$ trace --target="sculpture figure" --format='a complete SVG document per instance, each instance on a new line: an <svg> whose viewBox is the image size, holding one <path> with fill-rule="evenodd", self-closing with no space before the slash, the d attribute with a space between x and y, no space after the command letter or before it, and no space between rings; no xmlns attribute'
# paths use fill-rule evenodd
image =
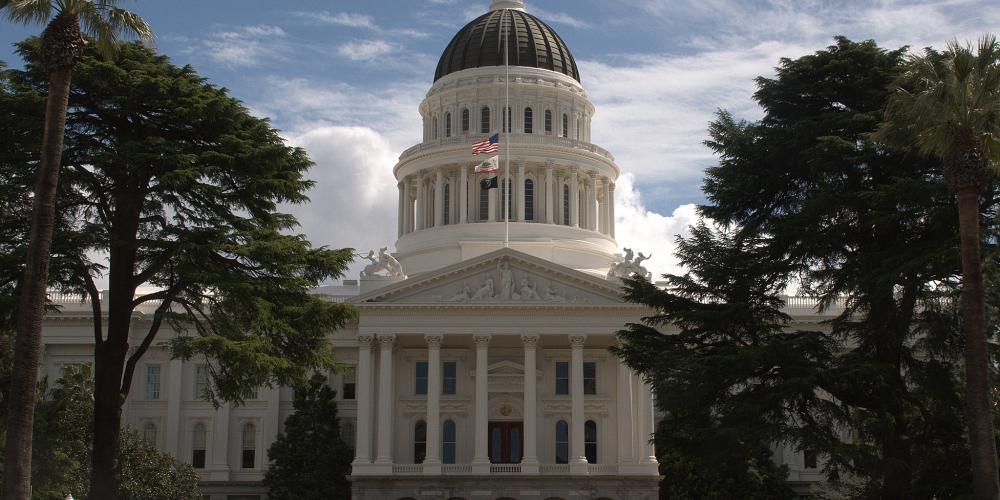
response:
<svg viewBox="0 0 1000 500"><path fill-rule="evenodd" d="M469 301L472 297L472 292L469 286L465 285L461 291L449 299L449 302L459 302L464 303Z"/></svg>
<svg viewBox="0 0 1000 500"><path fill-rule="evenodd" d="M531 281L526 278L521 278L519 285L519 289L518 298L521 300L539 300L540 298L537 293L535 289L534 285Z"/></svg>
<svg viewBox="0 0 1000 500"><path fill-rule="evenodd" d="M475 293L472 297L473 300L477 300L492 299L494 296L494 282L493 278L489 277L486 280Z"/></svg>
<svg viewBox="0 0 1000 500"><path fill-rule="evenodd" d="M647 256L639 252L637 257L635 257L631 248L624 248L624 255L618 254L613 262L612 262L608 272L607 278L620 280L635 274L643 278L651 280L653 274L640 264L651 257L651 255Z"/></svg>
<svg viewBox="0 0 1000 500"><path fill-rule="evenodd" d="M514 292L514 279L513 272L511 271L507 262L504 261L498 264L498 268L500 279L500 298L503 300L511 300Z"/></svg>
<svg viewBox="0 0 1000 500"><path fill-rule="evenodd" d="M371 262L360 273L362 278L383 277L404 277L402 267L398 260L393 257L386 247L381 247L376 258L375 250L370 250L367 255L355 254L359 258L367 260Z"/></svg>

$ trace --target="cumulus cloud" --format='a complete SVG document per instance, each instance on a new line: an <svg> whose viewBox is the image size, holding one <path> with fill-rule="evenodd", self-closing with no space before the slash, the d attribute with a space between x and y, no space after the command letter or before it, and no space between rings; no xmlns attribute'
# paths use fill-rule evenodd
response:
<svg viewBox="0 0 1000 500"><path fill-rule="evenodd" d="M355 41L346 43L340 46L337 51L340 56L356 61L371 61L394 51L394 45L384 40L364 40L362 41Z"/></svg>
<svg viewBox="0 0 1000 500"><path fill-rule="evenodd" d="M278 26L262 25L247 26L237 30L220 31L211 35L201 42L208 57L216 62L229 66L254 66L258 64L265 58L272 57L280 53L284 45L281 40L287 36L286 32Z"/></svg>
<svg viewBox="0 0 1000 500"><path fill-rule="evenodd" d="M357 28L377 29L372 17L367 15L347 12L333 13L326 11L321 11L317 12L299 12L293 13L298 17L304 18L317 23L343 26Z"/></svg>
<svg viewBox="0 0 1000 500"><path fill-rule="evenodd" d="M674 255L676 248L676 237L689 235L689 226L699 221L694 204L679 205L669 216L649 210L643 202L640 192L636 189L634 175L624 174L617 180L615 192L615 220L616 238L621 248L628 248L653 256L643 264L654 276L654 282L666 273L678 274L683 272Z"/></svg>

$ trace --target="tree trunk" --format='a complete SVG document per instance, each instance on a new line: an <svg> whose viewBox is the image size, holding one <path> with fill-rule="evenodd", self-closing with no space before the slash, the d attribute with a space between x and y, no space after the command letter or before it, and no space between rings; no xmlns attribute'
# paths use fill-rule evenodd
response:
<svg viewBox="0 0 1000 500"><path fill-rule="evenodd" d="M41 329L45 306L51 243L55 217L56 199L70 86L72 67L50 71L41 157L37 175L27 256L17 313L17 333L13 371L11 380L9 417L4 449L4 498L8 500L29 500L31 490L31 466L33 422L41 348Z"/></svg>
<svg viewBox="0 0 1000 500"><path fill-rule="evenodd" d="M1000 499L1000 486L995 438L993 426L992 401L989 379L983 280L980 253L979 208L979 190L974 187L966 187L957 191L960 228L961 254L963 279L961 295L966 344L965 351L967 387L967 402L970 448L972 459L973 482L975 499Z"/></svg>

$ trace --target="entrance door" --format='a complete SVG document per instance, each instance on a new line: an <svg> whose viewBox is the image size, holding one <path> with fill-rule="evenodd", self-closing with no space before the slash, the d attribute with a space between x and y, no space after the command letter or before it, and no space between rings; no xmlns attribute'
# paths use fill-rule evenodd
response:
<svg viewBox="0 0 1000 500"><path fill-rule="evenodd" d="M523 422L489 422L489 454L491 463L503 464L504 463L520 463L522 457L523 447Z"/></svg>

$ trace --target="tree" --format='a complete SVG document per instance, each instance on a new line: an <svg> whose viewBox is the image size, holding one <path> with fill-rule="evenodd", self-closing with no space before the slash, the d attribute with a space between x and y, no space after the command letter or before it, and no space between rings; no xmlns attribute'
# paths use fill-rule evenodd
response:
<svg viewBox="0 0 1000 500"><path fill-rule="evenodd" d="M353 456L353 445L347 445L341 436L334 391L327 386L323 377L317 376L301 389L296 391L293 404L295 412L286 419L284 430L268 450L269 467L264 478L264 483L269 489L269 498L287 500L301 499L305 500L335 498L350 498L350 484L347 478Z"/></svg>
<svg viewBox="0 0 1000 500"><path fill-rule="evenodd" d="M650 380L669 419L687 418L676 406L685 404L693 425L710 415L708 430L748 432L747 442L788 443L795 449L818 453L823 471L831 481L857 476L863 484L856 496L879 498L951 497L967 495L970 476L960 457L965 453L960 323L948 306L960 284L960 259L953 244L959 229L941 163L915 149L889 150L871 136L882 120L891 85L903 69L905 49L886 51L870 41L857 43L838 37L835 45L796 60L782 59L775 78L759 78L755 99L765 111L760 122L739 121L722 111L711 125L709 146L719 155L719 164L707 170L703 188L709 201L698 209L719 230L698 229L680 248L692 275L669 277L666 291L634 280L627 284L630 299L649 305L655 312L644 325L630 325L623 337L622 356ZM811 331L793 331L780 313L780 290L789 282L800 282L800 292L817 299L821 310L837 311L833 319ZM994 228L997 207L996 186L990 184L979 214ZM649 329L679 319L680 337L653 335Z"/></svg>
<svg viewBox="0 0 1000 500"><path fill-rule="evenodd" d="M968 47L952 42L943 54L928 48L923 55L910 57L887 108L885 124L880 136L891 141L901 136L914 140L922 152L943 160L945 180L956 196L960 226L959 238L962 262L962 307L965 329L965 363L970 446L976 498L999 498L1000 494L996 441L993 423L993 405L987 344L984 287L980 249L982 240L979 228L980 196L991 172L1000 168L1000 44L993 34L981 38L976 54Z"/></svg>
<svg viewBox="0 0 1000 500"><path fill-rule="evenodd" d="M129 393L135 368L166 323L178 334L168 340L174 355L181 358L205 357L212 377L209 396L239 403L257 387L277 384L295 386L305 382L312 370L335 367L326 335L355 314L352 306L327 302L308 293L318 282L340 276L351 259L351 249L313 248L304 236L291 233L297 225L294 217L277 211L279 203L305 203L304 192L314 184L303 176L311 163L303 150L286 146L268 121L251 116L241 103L205 81L190 67L178 67L138 44L122 45L115 63L101 60L89 50L77 67L67 116L65 168L59 199L67 215L57 230L76 237L79 244L58 257L66 259L67 285L86 294L94 309L95 369L95 399L92 498L114 498L120 472L115 464L120 428L121 405ZM28 69L19 75L34 92L45 84L38 42L20 44ZM81 259L86 250L106 251L109 286L106 306L94 281L101 269ZM133 331L132 315L136 307L149 303L157 305L145 332ZM156 287L156 292L136 295L138 287ZM130 346L130 334L139 338ZM100 313L107 310L106 325Z"/></svg>
<svg viewBox="0 0 1000 500"><path fill-rule="evenodd" d="M153 35L145 22L135 14L116 7L118 0L0 0L0 10L13 22L46 24L42 37L40 60L46 72L48 87L41 152L32 202L31 227L17 313L17 335L15 343L15 359L8 432L5 438L5 462L7 469L3 489L5 498L22 499L29 497L30 487L33 414L41 340L41 326L48 282L49 258L55 215L55 197L58 183L70 84L74 68L80 60L85 43L83 32L95 37L99 50L107 56L112 53L120 35L136 35L146 40Z"/></svg>

